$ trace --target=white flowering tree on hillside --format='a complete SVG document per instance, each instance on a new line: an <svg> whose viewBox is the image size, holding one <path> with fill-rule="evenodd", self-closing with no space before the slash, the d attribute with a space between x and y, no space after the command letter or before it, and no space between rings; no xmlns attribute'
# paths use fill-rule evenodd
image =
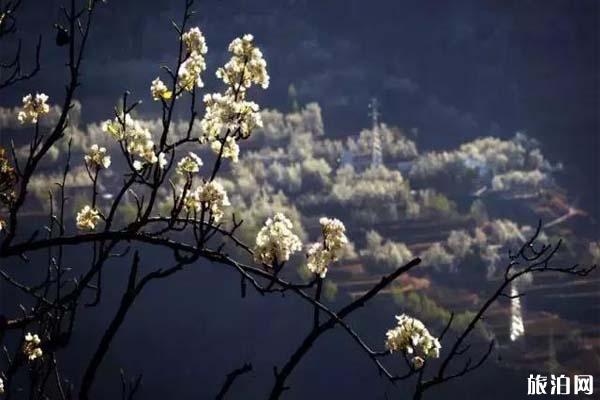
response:
<svg viewBox="0 0 600 400"><path fill-rule="evenodd" d="M68 144L63 160L62 177L57 189L48 193L49 214L47 224L30 230L21 221L40 163L57 147L70 142L67 133L97 7L102 6L99 0L71 1L62 14L69 80L58 118L49 129L40 122L47 117L53 100L41 92L26 94L17 120L30 130L29 152L24 159L6 151L0 152L0 199L3 203L0 277L30 299L20 314L0 316L0 338L6 349L1 365L0 391L7 398L27 394L30 399L93 399L98 370L134 302L147 285L169 277L204 260L238 272L243 298L249 288L263 295L288 293L304 301L314 316L305 324L306 336L281 367L276 367L272 386L265 391L265 399L280 399L289 388L287 381L312 347L327 332L335 328L345 332L381 376L392 382L407 380L414 382L414 398L419 400L428 389L466 374L482 365L495 347L492 340L477 354L467 341L491 303L504 296L511 282L526 274L553 271L586 276L592 268L554 267L550 263L559 246L535 246L536 232L507 262L504 278L461 333L449 339L446 334L452 323L452 316L442 332L431 332L416 316L400 315L376 345L371 345L348 323L348 317L421 262L418 257L395 267L370 289L336 311L321 298L324 280L349 243L344 224L335 218L320 218L321 235L313 244L302 243L293 221L281 212L266 220L252 244L243 243L236 234L243 222L236 217L236 209L219 177L225 163L236 163L245 140L262 124L259 105L250 100L252 88L268 89L269 81L266 61L250 33L233 40L229 46L230 60L215 72L224 84L223 92L206 94L199 103L208 49L202 30L191 26L193 0L186 0L182 21L174 24L178 54L172 65L163 67L160 76L149 83L151 97L160 108L162 129L157 136L135 118L134 111L141 103L131 101L132 94L125 93L114 115L101 125L105 135L118 145L112 154L101 143L90 144L84 157L73 158ZM110 263L131 257L131 266L122 299L104 332L88 341L94 348L92 357L79 367L83 372L80 382L73 382L61 374L61 356L77 326L77 314L99 305L103 295L103 269ZM72 212L66 194L70 175L76 166L84 168L91 183L86 203ZM31 261L43 274L43 280L17 278L13 259L33 260L35 254L47 256L45 265ZM99 177L109 169L120 177L123 185L108 202L99 195ZM305 253L304 265L311 277L307 282L296 283L286 269L292 255ZM215 388L217 400L225 397L237 378L253 369L249 362L228 374L223 385ZM89 261L81 260L74 271L66 266L65 256L75 245L91 249ZM175 111L178 106L190 110L185 134L173 136ZM168 265L144 257L143 246L162 248L172 256ZM123 398L133 399L142 381L138 379L123 385ZM127 198L134 198L135 209L132 218L124 218L121 212ZM227 246L237 247L244 256L234 258L227 254ZM390 367L394 358L403 361L399 370ZM204 148L211 150L203 160L198 154ZM198 123L201 135L193 134Z"/></svg>

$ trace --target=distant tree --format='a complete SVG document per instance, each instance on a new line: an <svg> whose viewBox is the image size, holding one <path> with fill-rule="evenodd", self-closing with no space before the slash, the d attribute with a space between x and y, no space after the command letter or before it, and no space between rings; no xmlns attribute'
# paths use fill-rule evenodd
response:
<svg viewBox="0 0 600 400"><path fill-rule="evenodd" d="M387 240L386 242L378 232L371 230L366 233L366 247L360 253L365 262L367 269L378 272L384 272L394 270L405 264L414 258L412 253L408 247L403 243L399 243Z"/></svg>

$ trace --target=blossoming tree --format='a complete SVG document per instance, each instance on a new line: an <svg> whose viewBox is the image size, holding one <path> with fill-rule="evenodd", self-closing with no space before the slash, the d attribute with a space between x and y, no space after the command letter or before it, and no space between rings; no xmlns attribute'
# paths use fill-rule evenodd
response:
<svg viewBox="0 0 600 400"><path fill-rule="evenodd" d="M311 244L302 243L290 218L279 212L264 222L253 245L243 243L235 234L243 222L236 219L235 209L218 177L224 163L237 161L245 140L262 124L259 105L249 99L253 87L269 88L268 65L251 34L234 39L229 46L230 60L215 72L225 86L221 93L204 94L202 105L198 104L208 49L202 30L190 26L193 0L186 0L183 18L175 27L179 52L171 67L163 67L162 74L149 84L151 97L161 108L162 131L155 136L132 115L140 102L130 102L130 93L125 93L115 115L103 124L102 130L116 142L119 154L110 154L106 148L94 143L82 159L73 159L69 150L65 162L57 199L50 195L48 223L36 229L29 239L23 240L22 213L28 197L28 185L51 148L64 139L78 86L94 14L100 4L99 0L72 1L64 11L69 79L59 118L50 130L39 123L49 114L51 99L43 93L26 94L17 120L32 130L29 151L25 161L4 151L0 153L0 199L4 206L0 251L2 279L31 298L21 315L0 316L0 340L7 344L0 383L0 390L7 398L24 389L32 399L90 399L98 370L133 303L149 283L167 278L203 259L236 271L241 279L241 296L245 297L248 286L262 295L288 293L299 298L314 311L304 339L281 367L276 369L273 384L265 393L266 399L279 399L288 388L287 381L317 340L335 327L348 335L379 374L389 381L413 380L415 400L420 398L430 388L459 377L481 366L494 348L493 340L476 356L468 356L471 351L467 341L489 306L500 297L511 297L505 290L522 275L551 271L586 276L592 268L554 267L550 263L560 244L536 246L538 231L509 259L501 282L462 332L449 341L445 336L453 322L451 317L442 332L431 332L416 316L400 315L387 332L381 332L381 342L371 346L347 320L348 316L366 304L405 273L420 265L418 257L395 269L365 293L336 311L321 298L323 284L348 242L343 222L326 217L320 218L321 237ZM127 286L119 306L102 336L91 341L96 347L90 360L83 366L82 380L72 386L60 372L61 351L67 346L77 325L76 314L98 304L103 294L102 270L114 258L128 258L133 249ZM92 183L87 204L71 213L66 205L66 180L72 165L83 164ZM47 251L46 276L40 284L13 277L9 260ZM118 157L125 168L113 171L123 178L122 186L108 203L100 201L97 182L102 171L114 166ZM142 245L159 247L172 254L171 265L142 273L141 263L145 263ZM90 245L93 250L90 262L75 273L65 266L65 253L74 246ZM306 282L295 282L284 272L291 255L305 251L305 267L312 277ZM172 135L175 108L184 103L190 110L187 133L182 137ZM223 399L238 377L253 370L250 363L228 374L216 397ZM134 197L137 211L130 222L118 216L126 196ZM139 388L140 380L123 387L123 398L133 398ZM29 388L17 387L18 375L27 372L31 376ZM391 358L403 359L403 369L395 370L386 365ZM224 246L233 245L245 255L238 258L228 255ZM213 156L203 160L197 153L206 147ZM202 135L192 134L197 123ZM166 210L158 204L167 197ZM85 297L92 293L92 300L86 304Z"/></svg>

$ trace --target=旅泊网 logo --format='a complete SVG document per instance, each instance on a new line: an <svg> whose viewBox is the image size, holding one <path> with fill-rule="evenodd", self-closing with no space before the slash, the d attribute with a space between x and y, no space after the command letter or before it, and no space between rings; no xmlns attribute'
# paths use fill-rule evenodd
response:
<svg viewBox="0 0 600 400"><path fill-rule="evenodd" d="M559 375L552 374L549 376L537 374L537 375L530 374L527 380L527 395L589 395L593 394L594 388L592 375L574 375L572 378L563 374Z"/></svg>

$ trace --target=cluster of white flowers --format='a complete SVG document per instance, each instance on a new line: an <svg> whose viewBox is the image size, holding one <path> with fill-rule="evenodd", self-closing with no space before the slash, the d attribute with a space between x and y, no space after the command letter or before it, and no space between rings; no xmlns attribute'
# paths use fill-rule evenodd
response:
<svg viewBox="0 0 600 400"><path fill-rule="evenodd" d="M46 103L49 97L45 94L41 93L36 93L35 96L29 94L22 99L23 105L22 110L18 112L17 118L21 124L30 123L36 124L40 117L49 113L50 109L49 105Z"/></svg>
<svg viewBox="0 0 600 400"><path fill-rule="evenodd" d="M162 152L158 154L158 159L159 167L162 169L164 169L168 163L168 161L165 153Z"/></svg>
<svg viewBox="0 0 600 400"><path fill-rule="evenodd" d="M319 275L321 278L325 278L327 271L328 266L331 261L330 254L323 246L324 245L320 242L309 244L307 252L307 266L308 270L315 274Z"/></svg>
<svg viewBox="0 0 600 400"><path fill-rule="evenodd" d="M203 100L205 104L205 114L200 123L203 134L202 141L207 141L211 143L211 147L216 153L220 153L221 145L219 139L227 135L227 139L224 146L223 156L227 158L235 159L239 151L234 135L240 138L245 139L249 137L253 129L263 126L258 104L241 99L236 99L234 95L230 93L223 95L219 93L215 93L205 95Z"/></svg>
<svg viewBox="0 0 600 400"><path fill-rule="evenodd" d="M139 158L133 161L133 165L136 170L141 170L146 163L153 164L158 163L158 158L154 151L154 143L150 131L147 129L132 131L134 133L127 138L127 151L132 154L134 154Z"/></svg>
<svg viewBox="0 0 600 400"><path fill-rule="evenodd" d="M143 127L139 121L135 120L127 113L124 117L122 114L113 120L108 120L102 123L102 130L108 133L117 140L126 142L126 148L129 153L133 154L138 158L134 160L133 165L136 170L141 170L147 163L152 164L158 163L159 159L154 150L154 144L151 133L147 128ZM162 167L167 163L164 157L160 164Z"/></svg>
<svg viewBox="0 0 600 400"><path fill-rule="evenodd" d="M266 67L266 62L260 49L255 46L253 42L254 38L252 34L247 34L240 38L234 39L230 44L228 49L232 54L231 60L227 62L224 67L218 69L216 73L217 77L223 80L223 82L238 91L245 91L254 83L259 85L265 90L269 85L269 77Z"/></svg>
<svg viewBox="0 0 600 400"><path fill-rule="evenodd" d="M188 59L181 64L178 74L178 85L181 90L192 91L196 85L198 87L203 87L203 82L201 78L201 74L206 68L204 57L194 51L188 58Z"/></svg>
<svg viewBox="0 0 600 400"><path fill-rule="evenodd" d="M84 156L85 162L89 165L87 166L92 166L99 169L102 168L108 168L111 164L111 159L109 155L107 155L107 149L104 147L99 147L96 143L90 147L89 153Z"/></svg>
<svg viewBox="0 0 600 400"><path fill-rule="evenodd" d="M397 326L387 332L386 348L392 352L401 351L408 355L413 356L412 360L413 364L416 368L420 368L424 362L424 358L438 358L440 353L441 345L438 339L432 336L422 322L406 315L396 316L397 322Z"/></svg>
<svg viewBox="0 0 600 400"><path fill-rule="evenodd" d="M0 394L4 394L5 393L4 382L2 378L0 378Z"/></svg>
<svg viewBox="0 0 600 400"><path fill-rule="evenodd" d="M229 50L232 54L231 59L223 67L218 69L216 74L229 87L224 94L218 93L204 95L205 114L200 124L202 132L201 142L208 142L214 152L237 163L239 156L239 147L236 140L248 138L253 130L263 126L259 105L254 102L246 100L246 91L253 84L257 84L266 89L269 83L269 78L266 68L266 63L261 52L254 44L252 35L247 34L241 38L237 38L230 43ZM196 42L189 38L189 42Z"/></svg>
<svg viewBox="0 0 600 400"><path fill-rule="evenodd" d="M101 123L101 127L102 131L107 133L117 141L123 140L130 135L131 132L135 130L139 130L143 129L139 123L140 122L135 120L128 114L124 115L124 117L122 113L117 117L112 120L107 120Z"/></svg>
<svg viewBox="0 0 600 400"><path fill-rule="evenodd" d="M206 43L205 37L204 36L198 27L192 28L182 35L182 40L184 43L189 54L195 52L201 54L206 54L208 49Z"/></svg>
<svg viewBox="0 0 600 400"><path fill-rule="evenodd" d="M322 232L324 238L325 246L329 251L333 252L337 252L343 248L348 242L348 240L345 234L345 227L343 223L339 220L334 218L326 218L324 217L319 220L321 226Z"/></svg>
<svg viewBox="0 0 600 400"><path fill-rule="evenodd" d="M32 361L42 356L43 354L41 347L40 349L41 340L37 334L32 334L28 332L25 336L24 339L23 351L30 361Z"/></svg>
<svg viewBox="0 0 600 400"><path fill-rule="evenodd" d="M206 138L216 138L226 131L238 128L237 121L240 118L236 118L238 113L236 109L236 103L232 95L223 95L219 93L214 93L212 94L206 94L203 99L206 111L204 117L201 122L201 128Z"/></svg>
<svg viewBox="0 0 600 400"><path fill-rule="evenodd" d="M99 211L90 207L89 205L86 205L77 213L76 220L77 227L82 230L94 230L96 227L100 219Z"/></svg>
<svg viewBox="0 0 600 400"><path fill-rule="evenodd" d="M222 185L219 182L211 181L204 184L198 194L199 201L207 204L212 214L212 216L215 221L219 221L224 215L223 208L226 206L230 206L230 202L226 192Z"/></svg>
<svg viewBox="0 0 600 400"><path fill-rule="evenodd" d="M199 172L199 170L203 163L199 156L190 151L188 156L182 158L178 163L176 168L176 172L182 175L191 174Z"/></svg>
<svg viewBox="0 0 600 400"><path fill-rule="evenodd" d="M217 223L224 215L223 207L230 206L230 202L227 193L221 184L215 181L210 181L199 186L193 191L189 192L184 200L184 205L188 211L192 210L196 211L200 211L203 205L210 211L213 219Z"/></svg>
<svg viewBox="0 0 600 400"><path fill-rule="evenodd" d="M290 255L302 249L300 238L292 232L293 226L292 222L282 213L277 213L274 217L268 219L257 235L256 240L256 244L254 249L256 261L268 264L272 264L273 262L282 263L289 260Z"/></svg>
<svg viewBox="0 0 600 400"><path fill-rule="evenodd" d="M239 160L239 153L240 149L236 141L232 136L228 136L223 144L220 140L215 140L211 142L210 146L214 153L217 154L221 153L221 156L226 159L231 159L236 164Z"/></svg>
<svg viewBox="0 0 600 400"><path fill-rule="evenodd" d="M322 278L326 278L327 268L330 263L337 261L340 252L348 242L345 232L345 226L340 220L322 217L320 223L323 237L323 241L309 245L307 253L307 268L312 272L318 275Z"/></svg>
<svg viewBox="0 0 600 400"><path fill-rule="evenodd" d="M152 81L151 88L151 92L152 96L155 101L161 100L167 100L171 99L172 95L172 91L170 91L163 81L158 77Z"/></svg>
<svg viewBox="0 0 600 400"><path fill-rule="evenodd" d="M181 90L192 91L195 86L202 87L203 83L201 78L201 74L206 68L206 64L204 56L207 52L207 48L205 39L199 28L196 27L191 29L182 35L182 40L187 50L187 57L183 63L182 63L178 72L178 85Z"/></svg>

